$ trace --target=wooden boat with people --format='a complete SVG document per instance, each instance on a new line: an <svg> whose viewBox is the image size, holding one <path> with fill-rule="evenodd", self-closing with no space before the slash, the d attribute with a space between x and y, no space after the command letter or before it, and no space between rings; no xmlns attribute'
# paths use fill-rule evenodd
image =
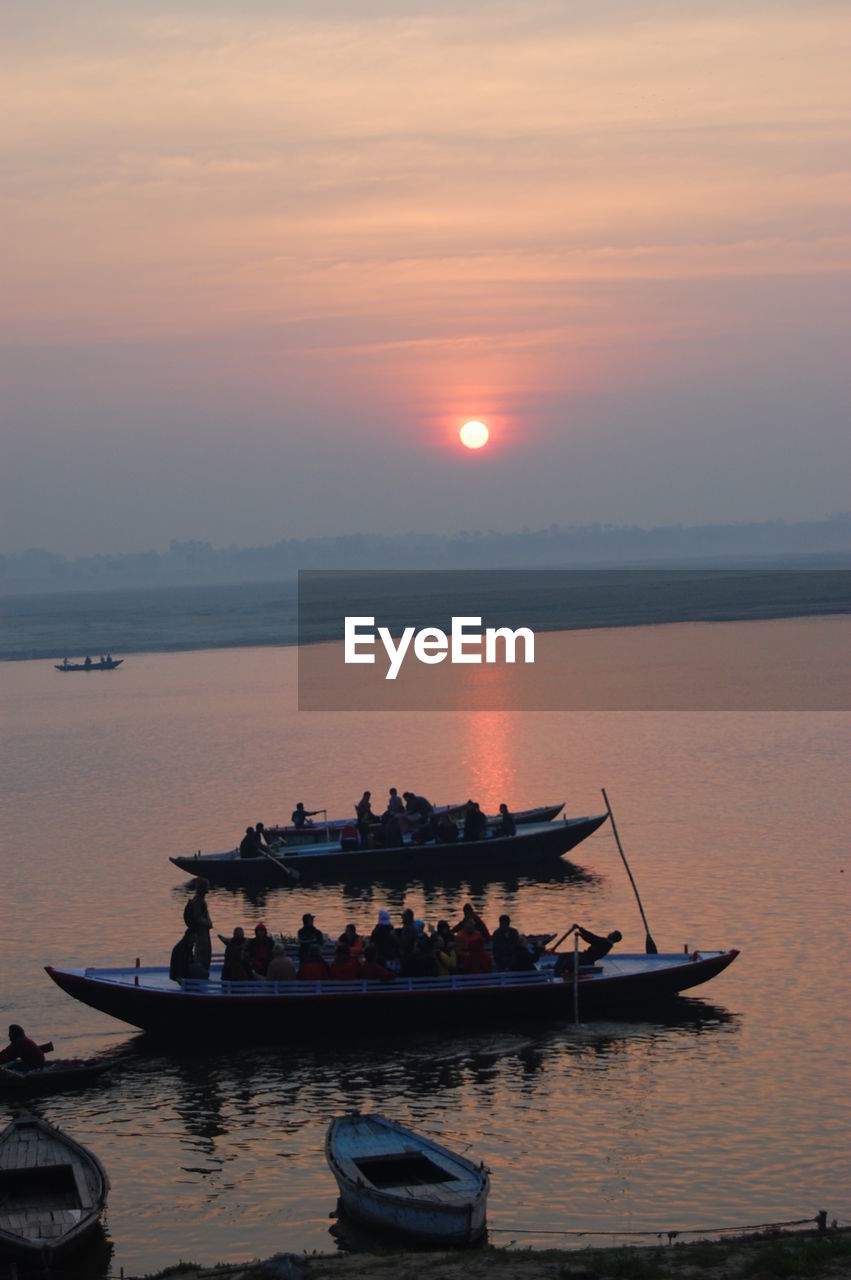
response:
<svg viewBox="0 0 851 1280"><path fill-rule="evenodd" d="M486 1206L490 1179L483 1164L477 1164L430 1139L376 1113L354 1113L333 1119L327 1131L325 1146L326 1160L338 1184L342 1209L349 1216L376 1228L415 1242L446 1246L468 1246L481 1240L486 1230Z"/></svg>
<svg viewBox="0 0 851 1280"><path fill-rule="evenodd" d="M97 1228L108 1194L109 1180L98 1158L84 1146L40 1117L25 1113L16 1118L0 1135L0 1251L44 1266L82 1244Z"/></svg>
<svg viewBox="0 0 851 1280"><path fill-rule="evenodd" d="M111 1063L107 1060L100 1061L71 1059L56 1059L39 1068L23 1071L4 1066L0 1068L0 1097L23 1097L63 1092L85 1087L99 1078L110 1069Z"/></svg>
<svg viewBox="0 0 851 1280"><path fill-rule="evenodd" d="M125 659L114 659L109 655L96 662L89 659L79 663L69 663L66 657L61 664L54 664L56 670L66 672L91 671L107 671L114 670L122 664Z"/></svg>
<svg viewBox="0 0 851 1280"><path fill-rule="evenodd" d="M302 826L278 824L264 827L266 835L271 841L284 841L287 845L324 843L332 839L338 839L343 829L352 824L353 818L337 818L314 823L310 821ZM554 805L540 806L512 813L518 827L553 821L564 808L564 802ZM455 821L463 820L465 804L448 804L433 807L436 817L446 814ZM500 821L500 815L487 815L487 822L490 829L495 828ZM380 824L376 824L376 830L380 829Z"/></svg>
<svg viewBox="0 0 851 1280"><path fill-rule="evenodd" d="M226 887L279 887L300 882L394 876L409 880L435 872L523 874L547 863L555 863L599 828L607 820L605 814L521 827L514 836L498 836L489 832L484 839L443 844L430 840L420 844L408 835L401 846L342 848L339 840L316 845L267 851L250 858L241 857L239 851L171 857L170 862L191 876L207 878L211 885Z"/></svg>
<svg viewBox="0 0 851 1280"><path fill-rule="evenodd" d="M555 975L553 955L542 957L531 971L380 980L222 981L220 961L213 964L209 978L170 979L168 967L86 968L47 966L46 972L63 991L88 1006L170 1042L191 1040L213 1042L226 1049L249 1042L273 1041L307 1032L358 1036L386 1028L506 1023L512 1025L523 1020L588 1020L621 1010L631 1017L713 979L734 961L738 950L681 953L629 954L611 953L594 965L580 968L575 980Z"/></svg>

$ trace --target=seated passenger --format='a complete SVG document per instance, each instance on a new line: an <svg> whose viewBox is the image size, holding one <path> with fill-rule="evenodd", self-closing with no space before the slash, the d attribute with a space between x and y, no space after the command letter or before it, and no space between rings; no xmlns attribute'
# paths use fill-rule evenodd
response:
<svg viewBox="0 0 851 1280"><path fill-rule="evenodd" d="M512 961L508 968L512 971L517 972L531 971L535 969L540 950L538 946L530 943L524 935L519 935L517 944Z"/></svg>
<svg viewBox="0 0 851 1280"><path fill-rule="evenodd" d="M609 953L614 945L622 940L622 934L617 929L604 937L597 935L577 924L573 924L566 936L576 933L584 941L589 944L586 949L578 953L579 967L592 965ZM572 951L560 954L553 971L555 976L573 973L574 956Z"/></svg>
<svg viewBox="0 0 851 1280"><path fill-rule="evenodd" d="M467 842L483 840L487 833L487 817L481 810L477 802L469 799L465 806L463 821L464 826L463 841Z"/></svg>
<svg viewBox="0 0 851 1280"><path fill-rule="evenodd" d="M493 961L485 946L485 939L473 928L465 929L461 936L465 938L466 944L463 950L459 947L458 954L458 969L465 974L483 974L490 973L493 968Z"/></svg>
<svg viewBox="0 0 851 1280"><path fill-rule="evenodd" d="M419 936L419 932L416 928L413 911L407 907L402 914L402 924L396 934L397 952L400 963L400 972L405 976L408 972L409 967Z"/></svg>
<svg viewBox="0 0 851 1280"><path fill-rule="evenodd" d="M495 830L495 835L499 837L510 837L516 835L516 822L505 803L501 803L499 807L500 819Z"/></svg>
<svg viewBox="0 0 851 1280"><path fill-rule="evenodd" d="M457 825L448 813L442 813L438 820L436 830L436 839L438 843L448 844L457 842L459 834L459 829Z"/></svg>
<svg viewBox="0 0 851 1280"><path fill-rule="evenodd" d="M389 913L386 909L380 909L378 917L378 921L371 934L371 940L377 951L378 958L384 965L398 957L398 944Z"/></svg>
<svg viewBox="0 0 851 1280"><path fill-rule="evenodd" d="M349 922L346 926L344 931L337 940L338 945L345 945L348 949L351 955L358 959L361 958L363 950L363 940L357 932L355 925Z"/></svg>
<svg viewBox="0 0 851 1280"><path fill-rule="evenodd" d="M384 848L401 848L404 844L404 840L402 828L398 814L389 814L384 817L382 821L382 837Z"/></svg>
<svg viewBox="0 0 851 1280"><path fill-rule="evenodd" d="M221 939L225 944L225 953L221 977L223 981L247 981L252 979L253 973L246 957L246 941L243 928L237 926L234 930L231 938L227 939L219 935Z"/></svg>
<svg viewBox="0 0 851 1280"><path fill-rule="evenodd" d="M492 936L492 948L494 964L497 971L504 971L512 968L519 940L519 935L517 930L511 926L509 915L504 914L499 917L499 926Z"/></svg>
<svg viewBox="0 0 851 1280"><path fill-rule="evenodd" d="M324 934L315 926L314 917L311 913L304 913L302 919L302 926L297 932L297 939L299 946L299 961L303 962L311 946L316 945L321 950L324 940Z"/></svg>
<svg viewBox="0 0 851 1280"><path fill-rule="evenodd" d="M351 955L349 948L344 944L339 944L336 949L335 957L330 967L330 977L339 981L350 981L359 978L359 962L357 958Z"/></svg>
<svg viewBox="0 0 851 1280"><path fill-rule="evenodd" d="M252 971L259 976L264 976L273 953L273 940L268 933L265 924L261 922L256 925L254 931L254 938L247 942L245 948L245 955L246 961Z"/></svg>
<svg viewBox="0 0 851 1280"><path fill-rule="evenodd" d="M364 950L364 961L361 967L359 976L364 980L388 982L395 980L396 974L379 960L377 948L374 943L368 942Z"/></svg>
<svg viewBox="0 0 851 1280"><path fill-rule="evenodd" d="M286 955L285 946L281 941L274 944L272 958L269 963L265 976L268 981L285 982L296 980L296 968L292 959Z"/></svg>
<svg viewBox="0 0 851 1280"><path fill-rule="evenodd" d="M187 928L183 936L173 948L170 957L169 976L171 980L180 983L184 978L190 978L193 959L195 934L193 929Z"/></svg>
<svg viewBox="0 0 851 1280"><path fill-rule="evenodd" d="M247 827L239 847L239 853L241 858L253 858L262 856L262 851L261 842L257 830L252 827Z"/></svg>
<svg viewBox="0 0 851 1280"><path fill-rule="evenodd" d="M475 927L485 940L490 940L490 932L482 919L475 911L471 903L468 902L464 904L462 918L452 929L452 934L459 935L464 928L468 920L472 920Z"/></svg>
<svg viewBox="0 0 851 1280"><path fill-rule="evenodd" d="M14 1070L25 1072L39 1069L45 1065L45 1054L36 1042L26 1036L23 1028L17 1024L11 1024L8 1029L9 1045L0 1052L0 1065L10 1065Z"/></svg>
<svg viewBox="0 0 851 1280"><path fill-rule="evenodd" d="M441 976L441 971L433 949L432 939L424 934L418 936L408 967L407 976L416 977L436 977Z"/></svg>
<svg viewBox="0 0 851 1280"><path fill-rule="evenodd" d="M330 978L331 974L328 964L323 960L320 947L314 944L309 947L305 958L301 963L298 974L298 979L308 981L320 981Z"/></svg>
<svg viewBox="0 0 851 1280"><path fill-rule="evenodd" d="M448 942L444 935L439 932L435 932L431 939L432 945L432 953L436 962L439 976L450 976L456 971L457 963L457 957L451 933ZM445 926L448 932L448 925Z"/></svg>

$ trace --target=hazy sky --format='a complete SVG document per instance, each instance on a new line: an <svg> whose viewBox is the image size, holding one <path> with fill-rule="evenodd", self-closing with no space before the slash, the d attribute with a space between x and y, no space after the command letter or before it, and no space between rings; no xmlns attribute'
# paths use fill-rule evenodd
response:
<svg viewBox="0 0 851 1280"><path fill-rule="evenodd" d="M7 4L0 47L2 435L0 552L40 546L70 554L165 547L171 537L225 544L344 532L539 527L555 522L663 523L818 517L849 507L851 11L846 3L677 3L351 0L66 3ZM492 444L475 456L459 448L456 431L471 416L489 423Z"/></svg>

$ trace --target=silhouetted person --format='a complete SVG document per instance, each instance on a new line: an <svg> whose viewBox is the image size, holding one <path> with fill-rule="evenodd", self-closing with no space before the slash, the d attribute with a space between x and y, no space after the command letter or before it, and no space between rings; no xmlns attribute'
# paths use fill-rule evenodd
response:
<svg viewBox="0 0 851 1280"><path fill-rule="evenodd" d="M19 1024L11 1024L8 1029L9 1045L0 1052L0 1065L9 1065L12 1069L24 1072L38 1069L44 1066L45 1060L45 1054L37 1044L25 1034L24 1030Z"/></svg>
<svg viewBox="0 0 851 1280"><path fill-rule="evenodd" d="M505 803L501 803L499 807L500 819L495 831L495 836L508 837L516 835L516 822Z"/></svg>
<svg viewBox="0 0 851 1280"><path fill-rule="evenodd" d="M605 936L597 935L575 923L571 927L566 936L576 933L584 941L589 944L586 949L577 953L580 967L594 964L608 954L616 943L622 941L622 934L617 929ZM573 952L568 952L561 955L556 962L553 973L557 976L564 973L573 971Z"/></svg>

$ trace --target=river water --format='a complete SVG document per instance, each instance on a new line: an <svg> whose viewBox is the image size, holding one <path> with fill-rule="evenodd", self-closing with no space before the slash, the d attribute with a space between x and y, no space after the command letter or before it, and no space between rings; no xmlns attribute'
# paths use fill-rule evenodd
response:
<svg viewBox="0 0 851 1280"><path fill-rule="evenodd" d="M321 1152L329 1118L354 1107L381 1110L485 1161L493 1173L489 1215L493 1242L538 1246L577 1240L546 1233L584 1230L610 1241L638 1231L698 1230L810 1217L822 1208L845 1222L851 1217L848 1127L848 713L839 712L661 712L297 713L295 649L256 648L133 656L115 673L60 677L47 662L1 664L4 900L0 1021L19 1021L63 1056L127 1049L122 1067L98 1087L37 1102L38 1110L98 1152L112 1181L107 1223L112 1273L150 1271L183 1257L210 1263L290 1250L330 1250L336 1189ZM445 1032L438 1026L358 1040L290 1041L266 1050L173 1052L70 1000L43 973L45 963L165 963L180 930L186 881L166 859L172 853L233 847L248 822L283 820L297 801L343 816L367 786L382 801L389 785L421 791L437 803L474 797L490 810L565 800L571 815L599 812L605 785L659 950L739 946L736 964L664 1020ZM411 905L423 919L456 918L468 897L491 923L505 909L524 931L562 931L575 919L600 932L621 928L626 950L643 949L644 930L608 825L573 853L587 875L483 884L335 885L274 890L259 897L214 889L209 906L218 932L263 920L275 931L293 932L306 909L334 936L349 919L368 931L381 907ZM652 627L634 648L637 679L655 679ZM756 622L768 648L781 622Z"/></svg>

